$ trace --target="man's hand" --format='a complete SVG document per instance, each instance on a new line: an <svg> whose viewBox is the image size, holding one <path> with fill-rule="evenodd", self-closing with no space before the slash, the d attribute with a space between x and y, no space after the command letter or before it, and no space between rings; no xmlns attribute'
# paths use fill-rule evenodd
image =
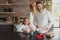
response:
<svg viewBox="0 0 60 40"><path fill-rule="evenodd" d="M46 32L48 32L48 25L46 25L46 29L45 27Z"/></svg>
<svg viewBox="0 0 60 40"><path fill-rule="evenodd" d="M38 28L42 27L38 24L38 25L35 26Z"/></svg>
<svg viewBox="0 0 60 40"><path fill-rule="evenodd" d="M48 30L48 27L46 27L46 30Z"/></svg>
<svg viewBox="0 0 60 40"><path fill-rule="evenodd" d="M48 30L48 23L46 26L46 30Z"/></svg>

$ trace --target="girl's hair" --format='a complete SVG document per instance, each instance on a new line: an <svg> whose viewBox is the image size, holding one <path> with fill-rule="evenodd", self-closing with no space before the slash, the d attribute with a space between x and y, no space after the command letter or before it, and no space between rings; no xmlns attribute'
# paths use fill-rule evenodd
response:
<svg viewBox="0 0 60 40"><path fill-rule="evenodd" d="M17 21L21 19L17 17L15 21L15 23L19 22Z"/></svg>
<svg viewBox="0 0 60 40"><path fill-rule="evenodd" d="M28 19L30 18L26 17L23 19L23 23L24 25L24 21L27 19L30 20ZM29 22L29 21L28 20L28 22ZM28 24L29 26L29 23Z"/></svg>
<svg viewBox="0 0 60 40"><path fill-rule="evenodd" d="M33 16L34 14L36 11L36 9L34 3L32 4L30 4L30 10L32 13Z"/></svg>
<svg viewBox="0 0 60 40"><path fill-rule="evenodd" d="M25 17L23 21L25 21L25 19L30 19L27 17Z"/></svg>

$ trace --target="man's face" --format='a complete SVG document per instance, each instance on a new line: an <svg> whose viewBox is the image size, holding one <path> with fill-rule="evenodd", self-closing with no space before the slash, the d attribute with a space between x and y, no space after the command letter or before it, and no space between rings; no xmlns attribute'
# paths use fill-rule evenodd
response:
<svg viewBox="0 0 60 40"><path fill-rule="evenodd" d="M38 10L41 10L42 8L42 4L38 4L36 5Z"/></svg>

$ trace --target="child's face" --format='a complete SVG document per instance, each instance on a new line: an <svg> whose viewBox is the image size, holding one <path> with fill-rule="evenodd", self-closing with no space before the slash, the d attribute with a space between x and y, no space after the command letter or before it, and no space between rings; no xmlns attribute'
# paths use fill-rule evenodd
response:
<svg viewBox="0 0 60 40"><path fill-rule="evenodd" d="M24 24L28 24L29 22L29 20L27 19L25 19Z"/></svg>

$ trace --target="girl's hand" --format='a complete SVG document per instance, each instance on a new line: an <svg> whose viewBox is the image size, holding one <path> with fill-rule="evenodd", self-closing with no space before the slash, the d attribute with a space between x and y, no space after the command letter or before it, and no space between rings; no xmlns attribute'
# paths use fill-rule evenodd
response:
<svg viewBox="0 0 60 40"><path fill-rule="evenodd" d="M27 31L25 30L23 30L23 33L27 33Z"/></svg>

